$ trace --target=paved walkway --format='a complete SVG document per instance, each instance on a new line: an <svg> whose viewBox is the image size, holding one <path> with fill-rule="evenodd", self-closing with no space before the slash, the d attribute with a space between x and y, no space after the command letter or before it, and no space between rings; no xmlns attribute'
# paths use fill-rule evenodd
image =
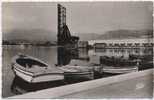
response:
<svg viewBox="0 0 154 100"><path fill-rule="evenodd" d="M110 98L139 98L152 98L153 96L153 75L152 75L154 70L152 69L148 69L150 70L139 71L141 72L136 72L120 75L115 76L111 77L94 80L90 81L84 82L68 85L63 86L59 87L46 89L29 93L24 94L11 97L9 98L26 98L35 98L33 99L39 98L46 99L53 98L60 99L65 98L86 99L91 99Z"/></svg>
<svg viewBox="0 0 154 100"><path fill-rule="evenodd" d="M153 94L153 78L152 74L144 76L140 77L136 78L138 79L133 79L124 81L111 84L101 86L101 87L96 88L84 91L77 93L70 94L65 96L59 97L60 98L75 98L86 99L90 99L107 98L152 98Z"/></svg>

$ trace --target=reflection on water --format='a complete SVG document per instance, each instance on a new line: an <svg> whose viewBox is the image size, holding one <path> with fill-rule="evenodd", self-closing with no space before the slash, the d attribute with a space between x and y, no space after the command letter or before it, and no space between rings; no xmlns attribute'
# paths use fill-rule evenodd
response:
<svg viewBox="0 0 154 100"><path fill-rule="evenodd" d="M57 67L65 65L79 65L92 67L90 66L95 65L93 66L101 64L100 63L100 56L117 57L123 56L123 57L127 59L131 56L129 55L133 55L137 56L137 55L141 56L148 55L152 55L153 53L153 49L97 49L91 50L83 49L73 50L69 50L65 48L59 47L42 47L28 46L20 48L19 46L3 46L3 50L2 57L3 57L2 64L3 64L2 71L2 77L3 81L2 83L3 87L2 92L3 97L6 97L22 93L39 90L47 88L55 87L67 84L70 84L78 82L90 80L88 79L77 79L75 78L69 79L62 81L50 82L35 84L31 84L27 83L14 75L13 71L11 69L11 58L20 52L40 59L52 66L50 67L57 65ZM94 79L97 78L103 77L107 77L110 75L108 74L100 73L102 74L95 73L94 75ZM148 65L147 62L141 63L144 65L151 66L144 69L151 68L152 68L153 65ZM149 59L152 60L152 58Z"/></svg>
<svg viewBox="0 0 154 100"><path fill-rule="evenodd" d="M41 83L28 83L23 80L20 78L16 76L15 76L13 80L10 88L12 93L16 94L17 95L29 92L40 90L50 88L61 86L68 84L71 84L80 82L84 81L88 81L88 79L84 79L78 78L77 80L73 79L67 79L63 81L53 81Z"/></svg>
<svg viewBox="0 0 154 100"><path fill-rule="evenodd" d="M28 83L16 76L15 77L13 80L11 87L11 91L15 94L22 94L28 92L40 90L44 89L58 86L66 84L62 81L58 81L50 82L40 83L42 84L39 83L35 84L37 83L33 84Z"/></svg>
<svg viewBox="0 0 154 100"><path fill-rule="evenodd" d="M70 63L71 59L73 59L78 58L78 54L77 50L71 50L73 51L69 50L65 49L67 48L59 47L57 50L57 54L58 58L57 56L58 60L57 58L57 64L60 66L64 65L68 65Z"/></svg>
<svg viewBox="0 0 154 100"><path fill-rule="evenodd" d="M69 50L65 48L61 47L58 47L57 50L57 65L59 66L71 64L71 61L75 60L75 61L79 60L80 61L88 62L90 58L89 59L88 50L87 49L83 49L73 50ZM76 63L74 63L74 65L79 65Z"/></svg>

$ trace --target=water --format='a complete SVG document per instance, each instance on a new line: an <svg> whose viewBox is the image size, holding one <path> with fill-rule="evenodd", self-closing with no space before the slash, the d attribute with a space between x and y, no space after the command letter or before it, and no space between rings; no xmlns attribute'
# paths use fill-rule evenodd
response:
<svg viewBox="0 0 154 100"><path fill-rule="evenodd" d="M27 83L15 76L11 68L11 61L12 57L18 54L19 52L28 55L38 58L44 61L50 65L51 67L57 65L74 65L91 66L91 64L100 64L100 56L109 56L109 57L113 56L117 57L124 56L124 58L128 58L130 54L141 55L152 55L152 50L142 49L103 49L89 50L85 49L73 50L67 50L63 48L59 48L55 46L51 47L46 47L26 46L3 46L2 61L3 66L2 67L2 81L3 79L2 86L2 95L3 97L7 97L24 93L34 91L40 90L42 89L54 87L63 85L70 84L83 81L87 81L89 79L79 79L81 80L72 79L65 81L48 82L39 84L29 84ZM97 77L94 76L94 78L106 77L109 75L104 74Z"/></svg>

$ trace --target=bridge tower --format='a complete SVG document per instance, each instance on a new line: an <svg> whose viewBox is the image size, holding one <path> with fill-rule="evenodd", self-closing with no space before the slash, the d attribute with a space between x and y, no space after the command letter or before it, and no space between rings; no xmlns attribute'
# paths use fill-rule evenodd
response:
<svg viewBox="0 0 154 100"><path fill-rule="evenodd" d="M58 4L57 8L58 6L58 29L57 33L58 31L57 38L58 45L63 45L64 46L65 45L72 44L76 43L79 39L79 37L73 36L72 37L68 27L66 23L66 8L59 4Z"/></svg>
<svg viewBox="0 0 154 100"><path fill-rule="evenodd" d="M59 4L58 4L57 8L58 6L58 36L57 34L58 40L58 45L63 44L60 42L62 42L63 28L66 24L66 8Z"/></svg>

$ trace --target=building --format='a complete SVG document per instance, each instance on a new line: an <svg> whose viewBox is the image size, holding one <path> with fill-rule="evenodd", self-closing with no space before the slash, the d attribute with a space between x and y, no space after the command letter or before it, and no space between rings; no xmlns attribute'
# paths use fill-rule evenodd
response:
<svg viewBox="0 0 154 100"><path fill-rule="evenodd" d="M148 39L144 38L140 39L119 39L105 40L92 40L88 41L89 45L91 45L95 48L131 48L146 47L152 47L153 45L153 38Z"/></svg>

